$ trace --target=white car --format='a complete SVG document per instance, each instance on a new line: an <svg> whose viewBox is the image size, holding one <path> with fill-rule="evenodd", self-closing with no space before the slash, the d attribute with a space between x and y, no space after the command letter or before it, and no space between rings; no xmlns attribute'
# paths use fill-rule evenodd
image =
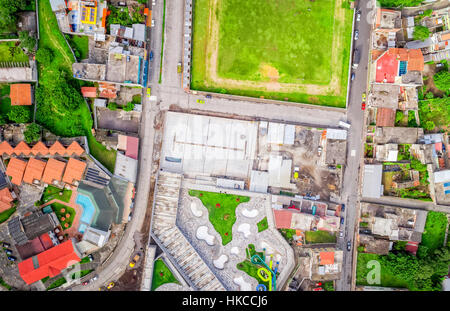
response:
<svg viewBox="0 0 450 311"><path fill-rule="evenodd" d="M359 31L357 30L355 30L354 36L354 40L358 40L359 36Z"/></svg>
<svg viewBox="0 0 450 311"><path fill-rule="evenodd" d="M155 6L156 4L156 0L152 0L152 6Z"/></svg>
<svg viewBox="0 0 450 311"><path fill-rule="evenodd" d="M151 27L154 27L155 23L155 20L153 19L152 18Z"/></svg>
<svg viewBox="0 0 450 311"><path fill-rule="evenodd" d="M361 18L361 13L359 12L358 11L356 20L359 22Z"/></svg>
<svg viewBox="0 0 450 311"><path fill-rule="evenodd" d="M339 236L340 238L344 237L344 232L342 231L340 231Z"/></svg>

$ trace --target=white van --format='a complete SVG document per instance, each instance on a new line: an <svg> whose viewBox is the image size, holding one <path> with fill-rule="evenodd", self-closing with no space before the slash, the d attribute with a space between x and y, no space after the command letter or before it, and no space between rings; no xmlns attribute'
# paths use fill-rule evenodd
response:
<svg viewBox="0 0 450 311"><path fill-rule="evenodd" d="M341 121L339 121L339 126L342 127L349 129L351 126L351 125L345 122Z"/></svg>

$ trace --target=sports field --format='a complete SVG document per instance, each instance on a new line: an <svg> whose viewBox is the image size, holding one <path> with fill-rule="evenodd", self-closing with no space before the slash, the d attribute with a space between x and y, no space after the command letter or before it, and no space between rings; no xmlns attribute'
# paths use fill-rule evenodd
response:
<svg viewBox="0 0 450 311"><path fill-rule="evenodd" d="M194 7L191 89L232 94L283 100L340 107L345 107L351 37L352 12L343 0L255 0L251 1L229 0L195 0Z"/></svg>

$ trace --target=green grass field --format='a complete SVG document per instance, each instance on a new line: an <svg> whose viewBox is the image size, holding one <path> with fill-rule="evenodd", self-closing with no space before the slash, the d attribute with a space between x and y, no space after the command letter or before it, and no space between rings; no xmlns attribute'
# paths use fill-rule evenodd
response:
<svg viewBox="0 0 450 311"><path fill-rule="evenodd" d="M427 247L431 251L436 249L442 247L444 242L446 229L448 224L448 221L445 213L432 211L428 211L427 218L422 238L421 245Z"/></svg>
<svg viewBox="0 0 450 311"><path fill-rule="evenodd" d="M0 45L0 62L28 62L28 57L19 46L15 46L16 42L6 41L8 42L1 42Z"/></svg>
<svg viewBox="0 0 450 311"><path fill-rule="evenodd" d="M75 51L78 51L80 55L80 60L87 59L89 56L89 37L87 36L82 36L74 35L70 38L69 36L69 43L74 51L74 53L76 53Z"/></svg>
<svg viewBox="0 0 450 311"><path fill-rule="evenodd" d="M236 220L235 210L240 203L247 202L251 199L245 196L237 196L235 195L218 193L193 190L189 190L189 195L194 196L199 198L207 209L209 214L209 219L214 228L220 235L222 239L222 245L225 245L232 241L232 227Z"/></svg>
<svg viewBox="0 0 450 311"><path fill-rule="evenodd" d="M71 228L74 219L76 214L75 210L72 208L59 203L55 203L51 204L52 208L61 224L63 230L67 229ZM71 215L67 218L66 216L67 214ZM68 224L67 228L65 226L66 222ZM62 220L62 217L64 217L64 220Z"/></svg>
<svg viewBox="0 0 450 311"><path fill-rule="evenodd" d="M160 286L167 283L173 283L180 284L171 271L166 265L162 259L157 259L154 263L153 276L152 281L152 285L151 290L153 291L159 287Z"/></svg>
<svg viewBox="0 0 450 311"><path fill-rule="evenodd" d="M48 202L54 199L57 199L67 203L69 202L72 194L72 190L65 190L67 189L62 190L56 187L49 185L49 186L45 188L42 196L41 200L43 203ZM59 194L62 193L61 195Z"/></svg>
<svg viewBox="0 0 450 311"><path fill-rule="evenodd" d="M331 106L345 107L351 36L352 10L341 8L342 1L331 0L317 1L302 1L282 0L276 1L258 0L252 1L226 0L217 0L218 4L214 11L210 0L197 0L194 4L194 15L191 89L256 97L260 97ZM218 27L218 38L212 34ZM214 20L218 20L219 26L215 26Z"/></svg>
<svg viewBox="0 0 450 311"><path fill-rule="evenodd" d="M305 232L305 240L307 244L322 243L336 243L336 235L325 231L317 230L319 231L309 231Z"/></svg>

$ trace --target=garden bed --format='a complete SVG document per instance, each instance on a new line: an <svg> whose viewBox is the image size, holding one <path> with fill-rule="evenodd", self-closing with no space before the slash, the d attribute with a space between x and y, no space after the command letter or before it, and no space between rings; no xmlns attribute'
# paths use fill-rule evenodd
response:
<svg viewBox="0 0 450 311"><path fill-rule="evenodd" d="M155 290L162 285L168 283L173 283L180 284L180 283L175 277L171 271L167 266L162 259L157 259L154 263L153 273L152 284L151 290L154 291Z"/></svg>

